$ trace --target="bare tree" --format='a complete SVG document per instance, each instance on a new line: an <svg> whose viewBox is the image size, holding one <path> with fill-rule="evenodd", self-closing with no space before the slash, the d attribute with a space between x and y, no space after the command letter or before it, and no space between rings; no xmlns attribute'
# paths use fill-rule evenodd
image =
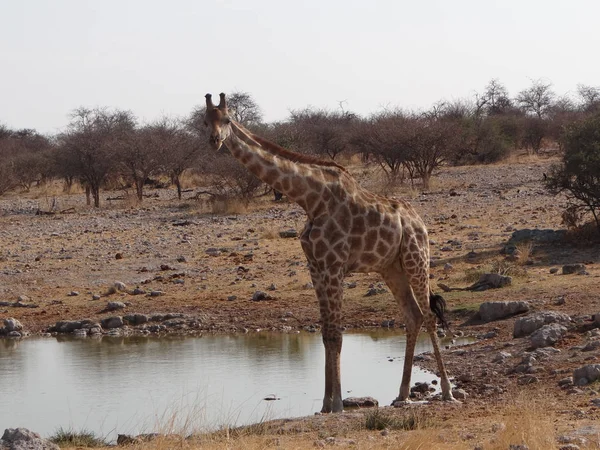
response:
<svg viewBox="0 0 600 450"><path fill-rule="evenodd" d="M507 89L498 79L494 78L489 82L485 88L484 97L487 101L486 106L486 113L490 116L508 113L512 108L512 103Z"/></svg>
<svg viewBox="0 0 600 450"><path fill-rule="evenodd" d="M249 93L241 91L235 91L227 96L227 100L229 113L233 118L236 121L247 127L255 126L262 123L263 115L261 109Z"/></svg>
<svg viewBox="0 0 600 450"><path fill-rule="evenodd" d="M522 91L517 95L516 100L521 108L527 113L535 115L540 119L545 118L551 107L556 94L552 91L552 83L543 81L539 79L533 81L532 85L528 88Z"/></svg>
<svg viewBox="0 0 600 450"><path fill-rule="evenodd" d="M421 118L413 118L411 122L412 148L405 163L412 178L416 176L422 179L424 190L430 189L430 181L433 173L438 167L449 159L456 148L456 138L457 134L456 129L455 122L431 117L423 117Z"/></svg>
<svg viewBox="0 0 600 450"><path fill-rule="evenodd" d="M341 111L334 112L323 110L304 109L300 111L292 111L291 115L290 122L296 129L301 142L304 152L327 156L333 160L341 153L347 150L350 145L350 134L351 128L357 120L357 116L351 112Z"/></svg>
<svg viewBox="0 0 600 450"><path fill-rule="evenodd" d="M583 112L592 113L596 112L600 110L600 87L589 86L589 85L578 84L577 88L577 92L580 99L580 108Z"/></svg>
<svg viewBox="0 0 600 450"><path fill-rule="evenodd" d="M353 145L364 155L371 155L390 179L396 179L400 174L400 170L408 158L413 147L412 138L410 131L411 119L407 113L398 110L372 116L369 120L355 124L352 139Z"/></svg>
<svg viewBox="0 0 600 450"><path fill-rule="evenodd" d="M82 107L73 111L67 132L60 136L60 140L63 156L73 161L77 175L89 189L94 200L94 207L100 207L100 189L117 167L118 161L118 152L134 130L137 121L130 111L117 110L111 111L104 108L87 109Z"/></svg>

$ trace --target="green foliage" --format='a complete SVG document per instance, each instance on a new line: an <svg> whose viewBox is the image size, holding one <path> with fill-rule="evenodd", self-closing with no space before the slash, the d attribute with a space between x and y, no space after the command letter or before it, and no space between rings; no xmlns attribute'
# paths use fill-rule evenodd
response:
<svg viewBox="0 0 600 450"><path fill-rule="evenodd" d="M595 220L598 230L600 230L600 116L598 113L584 120L575 123L566 129L562 139L564 151L562 163L554 167L547 181L547 188L554 193L565 192L568 196L571 216L578 208L591 214Z"/></svg>

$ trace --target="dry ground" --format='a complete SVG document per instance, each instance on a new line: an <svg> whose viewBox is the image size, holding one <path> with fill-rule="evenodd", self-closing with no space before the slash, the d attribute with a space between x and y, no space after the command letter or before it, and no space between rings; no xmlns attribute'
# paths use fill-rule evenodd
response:
<svg viewBox="0 0 600 450"><path fill-rule="evenodd" d="M600 413L590 400L598 397L598 383L580 393L569 394L556 383L582 364L600 363L598 350L583 355L570 349L587 341L582 327L572 332L558 346L562 355L541 363L535 382L525 385L519 375L507 373L527 348L525 340L512 339L513 319L478 325L464 324L481 302L496 300L528 300L534 310L557 310L583 320L600 310L600 246L577 235L558 244L522 243L520 261L506 261L500 250L515 229L560 229L563 198L550 196L542 187L543 174L556 159L523 156L498 165L445 168L436 176L431 191L381 185L372 168L352 167L351 171L370 189L407 197L427 222L432 243L432 287L440 282L453 287L464 287L476 280L478 274L494 270L514 276L510 287L482 292L453 292L446 294L453 331L477 336L496 330L497 336L480 340L464 350L448 350L445 357L452 377L466 379L461 385L470 396L459 406L435 403L422 407L421 420L413 432L390 430L388 434L365 430L363 412L276 423L246 437L216 436L202 438L201 448L305 448L329 444L376 448L477 448L508 448L508 444L527 442L530 448L560 448L556 436L592 433L586 437L589 446L598 439L599 428L592 428ZM103 318L115 313L102 312L108 299L128 302L126 312L155 313L182 312L199 318L199 332L235 332L262 329L290 331L319 324L318 310L298 240L279 238L280 230L301 229L305 215L295 204L273 202L264 197L242 214L214 214L194 200L177 201L172 191L162 190L138 205L121 200L113 201L96 211L85 206L82 194L63 194L41 187L30 193L0 197L0 301L14 302L22 294L39 308L0 307L0 318L15 317L31 332L41 332L60 319ZM384 320L403 321L390 293L366 297L370 284L381 282L377 274L359 274L346 279L350 286L345 291L344 322L347 328L379 327ZM122 293L103 296L116 280L148 290L162 290L165 295L154 297ZM586 263L588 275L551 274L549 270L567 263ZM154 442L144 448L197 447L195 442ZM500 364L491 362L494 355L507 348L516 359ZM58 211L74 207L74 214L34 215L36 209L47 210L53 205ZM256 290L266 291L272 298L265 301L251 301ZM405 415L403 409L385 413ZM103 295L94 301L92 294ZM420 363L431 368L431 362Z"/></svg>

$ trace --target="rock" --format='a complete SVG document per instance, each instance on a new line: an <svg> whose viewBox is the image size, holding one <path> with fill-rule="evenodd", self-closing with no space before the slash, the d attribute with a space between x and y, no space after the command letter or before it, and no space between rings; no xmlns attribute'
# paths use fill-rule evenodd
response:
<svg viewBox="0 0 600 450"><path fill-rule="evenodd" d="M513 334L514 339L530 335L532 333L546 324L557 323L564 325L570 324L571 318L567 315L562 313L550 311L545 311L517 319L514 325Z"/></svg>
<svg viewBox="0 0 600 450"><path fill-rule="evenodd" d="M465 289L477 292L484 291L490 289L495 289L504 287L510 285L512 282L512 278L509 276L505 276L495 273L487 273L481 275L478 281Z"/></svg>
<svg viewBox="0 0 600 450"><path fill-rule="evenodd" d="M510 353L502 351L500 351L492 360L492 362L498 363L502 363L506 361L508 359L512 357L512 356Z"/></svg>
<svg viewBox="0 0 600 450"><path fill-rule="evenodd" d="M58 321L54 326L50 328L50 331L55 331L61 333L70 333L77 329L83 328L85 321Z"/></svg>
<svg viewBox="0 0 600 450"><path fill-rule="evenodd" d="M101 296L97 294L93 294L92 296L92 300L100 300L101 298Z"/></svg>
<svg viewBox="0 0 600 450"><path fill-rule="evenodd" d="M77 296L81 294L77 291L72 291L68 294L66 295L69 296Z"/></svg>
<svg viewBox="0 0 600 450"><path fill-rule="evenodd" d="M23 328L22 324L16 319L12 318L6 318L8 319L4 319L4 330L8 333L15 331L21 331Z"/></svg>
<svg viewBox="0 0 600 450"><path fill-rule="evenodd" d="M220 256L221 252L219 249L215 248L209 248L205 250L205 252L207 255L215 257Z"/></svg>
<svg viewBox="0 0 600 450"><path fill-rule="evenodd" d="M279 232L279 236L282 238L294 238L298 237L298 233L296 230L292 229L288 230L281 231Z"/></svg>
<svg viewBox="0 0 600 450"><path fill-rule="evenodd" d="M39 434L24 428L17 428L15 429L9 428L4 430L4 434L0 440L0 449L13 450L60 450L59 446L45 439L42 439Z"/></svg>
<svg viewBox="0 0 600 450"><path fill-rule="evenodd" d="M566 230L540 229L521 229L513 232L509 242L513 244L518 242L529 241L543 242L547 243L550 242L554 242L562 240L566 234Z"/></svg>
<svg viewBox="0 0 600 450"><path fill-rule="evenodd" d="M600 379L600 364L591 364L579 368L574 371L573 376L573 384L579 386L586 385Z"/></svg>
<svg viewBox="0 0 600 450"><path fill-rule="evenodd" d="M371 284L366 294L365 293L365 297L377 295L386 293L387 289L384 287L382 283L378 283L375 285L376 284Z"/></svg>
<svg viewBox="0 0 600 450"><path fill-rule="evenodd" d="M7 336L10 338L21 338L23 336L21 332L17 331L10 331L12 332L8 332Z"/></svg>
<svg viewBox="0 0 600 450"><path fill-rule="evenodd" d="M582 351L585 352L592 351L600 349L600 340L591 340L583 347Z"/></svg>
<svg viewBox="0 0 600 450"><path fill-rule="evenodd" d="M457 388L453 389L452 390L452 394L455 399L460 400L465 400L468 396L467 392L465 390L461 389L455 389Z"/></svg>
<svg viewBox="0 0 600 450"><path fill-rule="evenodd" d="M24 295L20 295L17 299L17 302L24 303L25 303L31 300L30 299L28 296Z"/></svg>
<svg viewBox="0 0 600 450"><path fill-rule="evenodd" d="M410 390L411 393L419 393L424 394L428 393L432 389L429 384L430 383L424 382L416 382L415 384Z"/></svg>
<svg viewBox="0 0 600 450"><path fill-rule="evenodd" d="M502 319L521 313L529 311L529 303L522 301L511 302L504 301L502 302L486 302L481 304L479 310L479 314L483 322L489 322Z"/></svg>
<svg viewBox="0 0 600 450"><path fill-rule="evenodd" d="M381 327L386 328L393 328L395 324L395 319L392 319L388 320L383 320L381 323Z"/></svg>
<svg viewBox="0 0 600 450"><path fill-rule="evenodd" d="M120 316L111 316L113 317L106 318L101 321L101 324L102 328L107 329L121 328L124 325L123 318Z"/></svg>
<svg viewBox="0 0 600 450"><path fill-rule="evenodd" d="M597 313L592 316L593 324L596 327L600 327L600 313Z"/></svg>
<svg viewBox="0 0 600 450"><path fill-rule="evenodd" d="M125 292L127 289L127 285L124 283L120 281L115 281L113 285L114 291L117 292Z"/></svg>
<svg viewBox="0 0 600 450"><path fill-rule="evenodd" d="M123 309L126 307L125 303L116 301L109 301L107 304L106 311L114 311L118 310Z"/></svg>
<svg viewBox="0 0 600 450"><path fill-rule="evenodd" d="M146 293L146 291L145 290L138 287L136 287L131 291L131 295L142 295Z"/></svg>
<svg viewBox="0 0 600 450"><path fill-rule="evenodd" d="M271 299L271 296L270 296L266 293L262 291L255 291L252 297L252 301L260 301L267 300Z"/></svg>
<svg viewBox="0 0 600 450"><path fill-rule="evenodd" d="M160 290L151 290L149 294L150 297L156 297L165 295L165 292Z"/></svg>
<svg viewBox="0 0 600 450"><path fill-rule="evenodd" d="M531 345L534 349L551 346L560 341L564 336L567 331L566 327L562 325L555 323L545 325L534 332L531 336Z"/></svg>
<svg viewBox="0 0 600 450"><path fill-rule="evenodd" d="M567 264L562 267L562 273L563 275L574 274L584 274L586 273L586 269L584 264Z"/></svg>
<svg viewBox="0 0 600 450"><path fill-rule="evenodd" d="M566 377L558 381L558 386L561 387L565 387L572 386L573 384L573 377L569 376L570 377Z"/></svg>
<svg viewBox="0 0 600 450"><path fill-rule="evenodd" d="M551 274L555 274L557 273L559 269L555 267L554 267L550 269L549 272Z"/></svg>
<svg viewBox="0 0 600 450"><path fill-rule="evenodd" d="M372 397L349 397L343 400L343 406L349 408L356 407L361 408L372 407L376 407L379 405L377 400Z"/></svg>
<svg viewBox="0 0 600 450"><path fill-rule="evenodd" d="M148 322L148 316L147 316L143 314L136 313L134 314L130 314L123 316L123 321L128 323L132 325L140 325L145 323Z"/></svg>

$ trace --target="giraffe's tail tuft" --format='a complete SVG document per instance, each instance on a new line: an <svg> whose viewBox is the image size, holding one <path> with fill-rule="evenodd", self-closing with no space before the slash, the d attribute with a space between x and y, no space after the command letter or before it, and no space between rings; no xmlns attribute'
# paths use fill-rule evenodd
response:
<svg viewBox="0 0 600 450"><path fill-rule="evenodd" d="M430 307L432 311L438 319L439 322L445 330L450 330L449 325L445 318L446 302L444 298L440 294L435 294L430 290Z"/></svg>

